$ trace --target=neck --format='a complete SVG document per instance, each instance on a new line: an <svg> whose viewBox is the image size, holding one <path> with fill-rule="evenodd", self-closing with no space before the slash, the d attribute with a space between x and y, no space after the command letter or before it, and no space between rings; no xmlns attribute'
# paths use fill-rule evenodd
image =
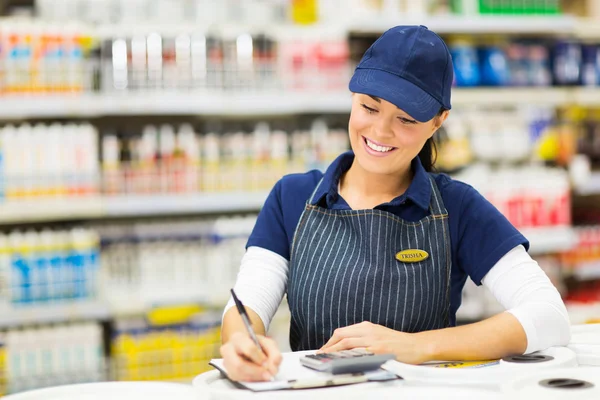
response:
<svg viewBox="0 0 600 400"><path fill-rule="evenodd" d="M397 173L386 175L372 173L363 169L355 158L350 168L340 180L340 192L345 199L350 201L365 208L372 208L379 204L388 202L404 193L408 188L412 180L413 175L410 163ZM371 207L364 207L367 203Z"/></svg>

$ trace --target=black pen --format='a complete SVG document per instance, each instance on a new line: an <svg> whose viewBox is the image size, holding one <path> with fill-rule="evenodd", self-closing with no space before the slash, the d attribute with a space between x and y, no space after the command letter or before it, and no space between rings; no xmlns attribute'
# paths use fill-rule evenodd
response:
<svg viewBox="0 0 600 400"><path fill-rule="evenodd" d="M233 289L231 289L231 293L239 313L250 336L258 348L265 354L266 354L263 349L253 329L248 315L244 306L241 302L237 297Z"/></svg>

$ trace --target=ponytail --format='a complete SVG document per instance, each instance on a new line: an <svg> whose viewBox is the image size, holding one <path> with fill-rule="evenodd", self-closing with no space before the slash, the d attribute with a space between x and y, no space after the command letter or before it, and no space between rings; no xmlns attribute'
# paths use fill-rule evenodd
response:
<svg viewBox="0 0 600 400"><path fill-rule="evenodd" d="M418 156L426 172L434 172L435 170L434 165L436 161L437 155L437 149L433 138L429 138L419 153Z"/></svg>

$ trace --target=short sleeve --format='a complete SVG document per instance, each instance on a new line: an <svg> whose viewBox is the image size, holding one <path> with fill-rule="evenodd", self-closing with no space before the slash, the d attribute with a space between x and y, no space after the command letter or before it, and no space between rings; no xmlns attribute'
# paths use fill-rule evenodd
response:
<svg viewBox="0 0 600 400"><path fill-rule="evenodd" d="M481 285L481 280L500 259L512 249L519 245L523 245L525 249L529 249L529 242L508 220L500 211L471 186L465 184L466 188L461 201L458 225L457 259L459 266L477 285Z"/></svg>
<svg viewBox="0 0 600 400"><path fill-rule="evenodd" d="M282 181L280 180L275 185L268 196L259 214L255 225L247 243L246 248L254 246L266 249L276 253L288 260L290 257L289 243L285 228L281 195Z"/></svg>

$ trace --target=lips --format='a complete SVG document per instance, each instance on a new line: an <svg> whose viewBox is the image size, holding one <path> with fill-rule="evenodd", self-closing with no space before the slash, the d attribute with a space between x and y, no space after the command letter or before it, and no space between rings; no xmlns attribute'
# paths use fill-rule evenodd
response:
<svg viewBox="0 0 600 400"><path fill-rule="evenodd" d="M386 145L372 140L362 136L364 146L367 152L372 155L380 157L388 155L397 149L395 147Z"/></svg>

